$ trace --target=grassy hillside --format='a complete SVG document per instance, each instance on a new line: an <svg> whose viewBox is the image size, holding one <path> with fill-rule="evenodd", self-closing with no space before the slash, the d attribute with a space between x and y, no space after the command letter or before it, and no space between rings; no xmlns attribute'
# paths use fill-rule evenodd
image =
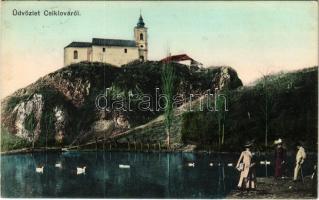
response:
<svg viewBox="0 0 319 200"><path fill-rule="evenodd" d="M222 121L224 124L224 131L225 137L222 149L230 151L240 150L243 144L248 140L254 140L258 150L262 150L265 146L266 127L268 131L268 146L272 146L274 140L280 137L285 141L286 146L290 149L294 149L294 145L298 141L304 142L306 150L317 151L318 113L318 67L316 67L293 72L270 75L257 80L254 86L240 88L236 90L228 92L228 101L229 111L225 113L225 117ZM193 143L197 144L203 148L210 146L217 150L218 146L218 112L191 112L183 114L182 135L184 143Z"/></svg>

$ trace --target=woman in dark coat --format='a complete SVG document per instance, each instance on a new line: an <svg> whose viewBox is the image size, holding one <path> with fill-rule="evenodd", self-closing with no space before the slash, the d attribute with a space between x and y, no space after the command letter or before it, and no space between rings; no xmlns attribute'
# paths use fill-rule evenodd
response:
<svg viewBox="0 0 319 200"><path fill-rule="evenodd" d="M277 178L281 178L283 175L283 166L285 162L286 156L286 152L282 145L282 141L283 140L279 139L275 141L276 146L275 153L275 174L274 176L277 180Z"/></svg>

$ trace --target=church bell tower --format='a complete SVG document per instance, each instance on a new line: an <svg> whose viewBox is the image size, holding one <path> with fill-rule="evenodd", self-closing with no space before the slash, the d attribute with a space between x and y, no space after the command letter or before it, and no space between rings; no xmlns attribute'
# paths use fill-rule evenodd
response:
<svg viewBox="0 0 319 200"><path fill-rule="evenodd" d="M140 60L144 61L148 60L148 41L147 43L148 38L147 31L147 27L145 27L145 23L144 23L142 15L140 15L137 25L134 28L134 36L136 43L138 47L139 52L139 56Z"/></svg>

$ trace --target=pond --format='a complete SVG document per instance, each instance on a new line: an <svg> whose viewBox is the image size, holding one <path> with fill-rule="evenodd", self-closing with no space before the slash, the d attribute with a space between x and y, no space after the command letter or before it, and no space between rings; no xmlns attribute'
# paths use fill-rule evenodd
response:
<svg viewBox="0 0 319 200"><path fill-rule="evenodd" d="M224 198L230 191L236 187L239 173L234 167L227 165L230 163L236 163L239 155L235 154L215 154L193 153L157 153L135 152L74 151L62 153L41 153L6 155L1 155L1 189L2 197L60 197L73 198L77 197L86 198ZM316 163L317 155L309 155L304 167L304 174L307 175L311 174L313 165ZM293 156L290 156L288 161L287 170L287 175L292 176L293 160ZM264 165L257 165L257 177L265 176L266 172ZM85 174L77 174L77 166L86 166ZM267 167L267 175L269 176L273 174L272 160L270 159L271 165ZM36 167L44 164L43 173L36 173ZM189 163L195 163L195 166L189 166ZM124 164L124 168L118 167ZM259 156L258 159L265 159ZM211 162L214 166L209 166Z"/></svg>

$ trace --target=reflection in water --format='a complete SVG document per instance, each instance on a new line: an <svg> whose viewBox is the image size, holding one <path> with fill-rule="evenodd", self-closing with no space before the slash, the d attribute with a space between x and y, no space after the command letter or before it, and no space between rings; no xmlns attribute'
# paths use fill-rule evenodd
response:
<svg viewBox="0 0 319 200"><path fill-rule="evenodd" d="M222 198L235 186L239 175L235 168L227 165L227 163L235 163L237 159L238 155L214 155L186 153L157 153L109 152L100 151L96 152L77 152L55 153L37 153L33 154L9 155L2 156L1 162L2 166L1 173L1 191L3 197L57 197L124 198L148 198L152 197L159 198ZM45 164L43 174L35 173L35 167L40 164ZM86 166L86 173L77 175L77 166ZM257 176L264 176L264 166L262 166L257 169ZM119 168L119 165L129 165L131 168ZM194 161L195 166L190 168L187 164ZM55 167L56 163L60 163L62 167ZM268 173L273 170L269 166ZM208 164L213 162L213 167ZM307 172L307 166L304 171Z"/></svg>

